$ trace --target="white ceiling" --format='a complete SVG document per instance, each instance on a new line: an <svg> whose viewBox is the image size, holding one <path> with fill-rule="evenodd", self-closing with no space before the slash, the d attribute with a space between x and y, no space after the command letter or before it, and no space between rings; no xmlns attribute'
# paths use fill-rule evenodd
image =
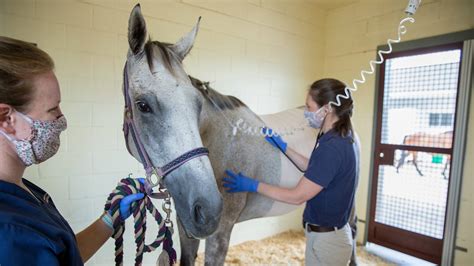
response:
<svg viewBox="0 0 474 266"><path fill-rule="evenodd" d="M357 1L353 0L307 0L307 1L317 5L318 6L324 9L332 9L348 5Z"/></svg>

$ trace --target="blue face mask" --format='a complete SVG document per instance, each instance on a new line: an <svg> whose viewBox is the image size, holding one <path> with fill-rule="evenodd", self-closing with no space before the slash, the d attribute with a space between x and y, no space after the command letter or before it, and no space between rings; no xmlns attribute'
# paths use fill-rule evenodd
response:
<svg viewBox="0 0 474 266"><path fill-rule="evenodd" d="M321 128L322 125L324 121L326 115L323 113L324 108L320 108L320 109L314 112L311 112L306 109L304 111L304 117L308 120L310 127L315 128Z"/></svg>

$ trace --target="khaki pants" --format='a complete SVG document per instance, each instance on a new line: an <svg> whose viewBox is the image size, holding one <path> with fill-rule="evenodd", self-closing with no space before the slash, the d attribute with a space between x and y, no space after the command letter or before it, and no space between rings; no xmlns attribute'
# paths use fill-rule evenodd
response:
<svg viewBox="0 0 474 266"><path fill-rule="evenodd" d="M346 266L350 260L352 249L352 233L349 224L346 224L343 228L330 232L321 233L305 231L306 239L305 264L307 266Z"/></svg>

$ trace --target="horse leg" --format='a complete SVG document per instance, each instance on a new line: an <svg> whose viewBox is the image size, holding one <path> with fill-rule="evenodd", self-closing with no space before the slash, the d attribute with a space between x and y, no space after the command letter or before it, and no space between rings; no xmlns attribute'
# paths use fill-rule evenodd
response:
<svg viewBox="0 0 474 266"><path fill-rule="evenodd" d="M442 174L444 178L444 179L448 179L447 175L446 177L446 172L449 162L450 164L450 160L449 155L448 157L445 164Z"/></svg>
<svg viewBox="0 0 474 266"><path fill-rule="evenodd" d="M413 154L413 163L416 169L420 176L424 176L423 175L421 171L418 166L417 161L417 155L415 151Z"/></svg>
<svg viewBox="0 0 474 266"><path fill-rule="evenodd" d="M246 195L243 193L230 194L224 194L224 205L222 214L219 225L215 233L214 233L206 239L205 252L205 265L214 266L220 266L224 264L228 249L232 230L246 204Z"/></svg>
<svg viewBox="0 0 474 266"><path fill-rule="evenodd" d="M413 161L413 163L417 171L420 176L423 176L423 174L419 168L416 161Z"/></svg>
<svg viewBox="0 0 474 266"><path fill-rule="evenodd" d="M180 240L181 254L180 261L180 265L184 265L186 266L191 265L195 265L195 260L197 256L197 252L199 247L200 241L199 239L193 239L188 237L185 232L182 225L178 217L178 227Z"/></svg>
<svg viewBox="0 0 474 266"><path fill-rule="evenodd" d="M444 167L442 173L443 178L446 179L446 173L445 173L447 169L447 162L446 162Z"/></svg>
<svg viewBox="0 0 474 266"><path fill-rule="evenodd" d="M402 151L401 156L396 167L396 172L399 173L399 169L405 162L406 157L408 156L408 152L406 151Z"/></svg>
<svg viewBox="0 0 474 266"><path fill-rule="evenodd" d="M356 246L357 242L356 238L357 234L357 222L358 220L357 215L355 212L355 203L352 208L350 216L349 223L351 229L353 241L352 253L351 256L349 266L357 266L358 264L358 262L356 254Z"/></svg>
<svg viewBox="0 0 474 266"><path fill-rule="evenodd" d="M224 265L225 260L229 246L230 238L234 223L230 224L226 224L219 228L218 231L206 239L205 256L205 266L213 266L218 265L216 266Z"/></svg>

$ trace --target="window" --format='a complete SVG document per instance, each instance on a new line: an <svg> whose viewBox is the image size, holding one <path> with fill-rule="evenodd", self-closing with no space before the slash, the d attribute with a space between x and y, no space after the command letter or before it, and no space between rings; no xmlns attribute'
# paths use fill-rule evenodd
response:
<svg viewBox="0 0 474 266"><path fill-rule="evenodd" d="M444 127L453 125L454 118L454 114L446 113L430 113L429 116L429 126L432 127L437 127L442 126Z"/></svg>

